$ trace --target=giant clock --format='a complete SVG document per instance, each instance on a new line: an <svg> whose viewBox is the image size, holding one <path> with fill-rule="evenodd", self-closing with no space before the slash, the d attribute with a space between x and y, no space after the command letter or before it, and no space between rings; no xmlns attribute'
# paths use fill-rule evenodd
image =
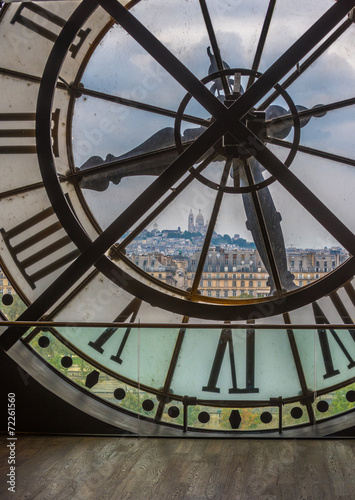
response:
<svg viewBox="0 0 355 500"><path fill-rule="evenodd" d="M236 435L242 431L299 435L326 434L331 426L351 425L354 405L355 331L352 320L355 298L353 285L355 244L353 210L354 154L353 137L355 64L352 57L354 0L322 1L294 5L288 0L255 1L145 0L127 2L87 0L13 3L2 7L0 29L2 49L0 71L1 265L28 307L17 319L28 323L2 328L1 347L49 389L76 406L117 427L148 434L189 435L209 432ZM243 290L246 282L259 283L265 293ZM206 221L199 215L194 226L191 214L202 207ZM244 244L234 245L229 235L241 235Z"/></svg>

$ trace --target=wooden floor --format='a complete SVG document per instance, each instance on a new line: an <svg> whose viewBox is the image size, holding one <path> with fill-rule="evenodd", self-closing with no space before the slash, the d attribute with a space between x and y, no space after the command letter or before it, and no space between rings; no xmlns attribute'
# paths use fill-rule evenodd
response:
<svg viewBox="0 0 355 500"><path fill-rule="evenodd" d="M1 436L0 499L31 500L57 499L134 500L222 499L235 500L355 500L355 440L249 440L137 438L25 436L19 435L16 442L16 493L7 492L6 475L9 471L8 459L9 453L7 437Z"/></svg>

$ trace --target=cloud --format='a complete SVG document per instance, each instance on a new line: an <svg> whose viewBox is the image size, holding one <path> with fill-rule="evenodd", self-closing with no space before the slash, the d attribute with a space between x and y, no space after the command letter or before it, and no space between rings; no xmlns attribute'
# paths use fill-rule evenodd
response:
<svg viewBox="0 0 355 500"><path fill-rule="evenodd" d="M83 78L84 86L175 111L186 92L148 53L119 26L114 26L99 45L89 63ZM109 153L118 156L132 149L161 129L174 124L172 119L95 99L82 97L76 102L73 135L75 141L74 154L78 167L92 155L104 157ZM197 0L171 0L164 2L157 0L142 1L131 10L154 35L200 79L207 75L210 62L206 50L211 45ZM312 107L317 104L325 104L352 97L355 84L355 64L353 56L353 31L353 26L287 90L296 104ZM269 1L256 0L207 0L208 5L223 59L232 67L251 67ZM301 0L297 2L277 2L259 69L263 72L328 9L334 4L333 0ZM340 112L330 112L323 118L313 119L302 131L302 143L353 157L354 153L353 139L355 126L352 107ZM305 155L298 155L296 171L316 189L321 198L331 183L334 188L334 197L344 202L340 195L345 185L349 185L354 170L340 167L331 162L317 161ZM283 213L283 225L290 235L287 239L292 244L292 231L302 235L302 246L330 241L324 230L319 230L315 241L316 226L285 193L275 191L276 183L272 188L277 201L277 210ZM115 214L141 191L148 181L142 178L122 182L117 186L111 186L105 194L86 193L94 210L101 214L98 218L104 222L107 213ZM235 233L234 224L224 215L220 220L220 232ZM176 217L172 210L162 223L176 228L186 216ZM181 213L185 214L193 202L189 196L180 196ZM238 228L247 237L242 222L244 216L238 216ZM230 213L235 213L235 205L242 212L242 203L229 201L233 207ZM283 99L279 98L274 102L288 108ZM307 173L307 167L314 163L317 167ZM192 101L186 112L194 113ZM347 192L345 201L351 205L352 201ZM317 175L323 180L316 186ZM337 183L332 183L333 176L337 176ZM201 186L201 194L205 188Z"/></svg>

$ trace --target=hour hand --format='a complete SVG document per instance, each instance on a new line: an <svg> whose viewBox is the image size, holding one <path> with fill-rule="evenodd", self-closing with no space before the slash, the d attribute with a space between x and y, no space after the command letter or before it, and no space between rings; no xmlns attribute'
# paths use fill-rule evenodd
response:
<svg viewBox="0 0 355 500"><path fill-rule="evenodd" d="M124 177L149 175L150 176L158 176L176 159L179 154L175 145L174 132L173 128L168 127L161 130L132 150L118 157L110 154L106 156L105 160L97 156L93 156L86 161L75 174L78 178L81 189L88 189L98 191L105 191L109 186L110 182L117 185ZM183 146L187 147L191 142L201 135L205 129L204 126L185 130L182 140Z"/></svg>

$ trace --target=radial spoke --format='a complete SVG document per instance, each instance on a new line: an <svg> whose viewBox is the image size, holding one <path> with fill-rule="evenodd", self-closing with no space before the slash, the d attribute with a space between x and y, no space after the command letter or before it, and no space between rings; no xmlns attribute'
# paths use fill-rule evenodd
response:
<svg viewBox="0 0 355 500"><path fill-rule="evenodd" d="M131 228L144 214L158 202L206 151L206 144L213 144L220 135L220 124L215 122L186 150L123 212L118 216L104 232L100 234L94 242L85 237L87 243L80 256L71 264L62 273L19 317L18 321L36 320L48 311L92 266L100 261L105 262L105 254L125 232ZM6 351L17 342L27 330L27 328L10 327L0 336L0 344Z"/></svg>
<svg viewBox="0 0 355 500"><path fill-rule="evenodd" d="M266 16L264 22L257 48L252 66L252 71L257 71L259 67L260 62L264 48L268 32L271 22L276 2L276 0L270 0ZM247 90L254 82L255 80L255 75L250 75L247 86Z"/></svg>
<svg viewBox="0 0 355 500"><path fill-rule="evenodd" d="M355 166L355 160L345 157L331 153L305 146L299 145L297 149L301 152L307 154L336 162L345 164L351 166ZM264 140L268 143L272 144L289 149L293 148L293 144L290 142L274 138L269 137Z"/></svg>
<svg viewBox="0 0 355 500"><path fill-rule="evenodd" d="M90 89L85 88L78 86L69 86L69 89L76 93L77 93L93 97L102 100L149 112L165 116L171 117L175 119L177 116L177 112L173 110L170 110L145 103L113 95ZM197 117L191 115L183 114L181 118L185 121L190 123L197 124L201 126L208 126L209 122L208 120Z"/></svg>
<svg viewBox="0 0 355 500"><path fill-rule="evenodd" d="M191 295L194 296L199 286L208 251L209 249L213 233L215 227L221 204L223 197L223 189L227 182L229 173L231 168L232 159L227 160L222 176L220 183L222 189L218 191L208 227L205 237L204 243L201 252L193 283L191 289Z"/></svg>
<svg viewBox="0 0 355 500"><path fill-rule="evenodd" d="M297 68L282 84L283 89L287 89L295 81L336 41L353 23L352 19L347 19L334 33L329 36L325 42L318 47L310 57L299 66ZM279 92L276 91L268 97L258 108L260 110L264 110L279 96Z"/></svg>
<svg viewBox="0 0 355 500"><path fill-rule="evenodd" d="M257 161L263 165L275 178L305 209L309 211L314 218L346 249L353 255L355 255L355 235L313 194L311 190L304 185L267 147L240 122L235 125L239 130L239 136L246 148L253 154Z"/></svg>
<svg viewBox="0 0 355 500"><path fill-rule="evenodd" d="M181 328L178 335L172 357L170 361L169 369L167 373L162 392L165 394L171 391L171 385L174 374L177 364L181 350L182 345L185 337L186 330L185 328ZM155 420L159 422L163 415L164 409L166 402L164 399L160 399L155 418ZM190 319L186 316L183 316L182 323L188 323Z"/></svg>
<svg viewBox="0 0 355 500"><path fill-rule="evenodd" d="M283 77L322 40L351 9L355 4L355 0L340 0L332 7L307 31L259 78L249 90L244 93L232 107L228 110L188 69L123 6L115 0L100 0L101 6L169 73L207 110L216 118L222 120L232 133L235 120L242 117L266 95L273 87Z"/></svg>
<svg viewBox="0 0 355 500"><path fill-rule="evenodd" d="M355 104L355 98L351 98L324 105L317 105L312 108L298 112L297 115L299 119L306 118L319 117L324 115L328 112L338 110ZM293 121L296 115L289 114L275 118L272 118L265 121L266 126L270 127L274 125L293 125Z"/></svg>
<svg viewBox="0 0 355 500"><path fill-rule="evenodd" d="M199 0L206 27L209 37L213 52L216 62L218 70L222 72L224 68L223 60L222 59L214 29L212 23L209 12L207 7L206 0ZM221 75L221 79L225 95L226 96L231 93L226 75Z"/></svg>
<svg viewBox="0 0 355 500"><path fill-rule="evenodd" d="M194 174L189 174L187 178L183 181L160 203L158 207L154 210L133 230L131 232L117 247L115 253L121 251L137 237L150 223L154 221L157 216L166 208L170 205L179 194L187 188L195 178ZM219 153L215 151L205 159L196 169L197 172L200 173L212 162Z"/></svg>
<svg viewBox="0 0 355 500"><path fill-rule="evenodd" d="M258 192L254 190L249 194L244 195L244 197L251 196L254 209L256 216L257 223L260 229L262 245L263 248L258 249L261 256L264 252L263 251L265 248L268 263L270 267L271 275L276 290L279 296L282 294L282 285L278 269L278 267L273 250L272 245L265 218L265 214L261 205ZM252 172L249 164L246 162L244 169L247 181L247 185L251 187L255 185ZM268 224L272 225L271 220ZM249 214L247 214L248 220L249 218Z"/></svg>
<svg viewBox="0 0 355 500"><path fill-rule="evenodd" d="M245 164L239 159L233 158L232 165L233 180L233 184L235 189L239 189L241 185L240 182L240 168Z"/></svg>
<svg viewBox="0 0 355 500"><path fill-rule="evenodd" d="M185 151L92 243L83 232L78 239L83 252L29 307L18 319L26 321L37 320L46 312L98 261L106 262L105 252L155 204L187 171L228 130L242 142L246 141L248 147L251 135L247 128L238 121L269 92L278 81L282 78L328 34L355 5L355 0L339 0L294 44L228 109L165 47L119 2L112 0L102 0L97 2L200 103L216 119L190 147ZM354 235L312 193L254 136L258 150L255 154L256 158L350 253L355 254ZM56 68L56 57L63 57L66 34L72 35L72 31L79 21L78 16L86 7L86 1L83 8L80 4L74 14L73 23L67 23L62 30L50 55L43 75L48 87L40 86L37 109L42 109L42 122L37 121L37 136L45 143L41 150L42 155L40 162L44 179L54 181L51 167L44 171L43 155L48 151L50 157L50 132L47 125L50 116L49 97L52 93L52 87L57 78L57 71L52 70L52 65ZM1 344L6 351L24 334L27 328L10 327L1 335Z"/></svg>
<svg viewBox="0 0 355 500"><path fill-rule="evenodd" d="M314 411L311 398L309 397L310 393L308 388L306 379L300 356L295 336L293 329L288 328L287 331L288 338L298 376L299 381L303 394L304 400L303 404L306 406L310 422L312 425L315 421ZM283 315L284 323L290 325L291 323L291 319L289 313L284 313Z"/></svg>

